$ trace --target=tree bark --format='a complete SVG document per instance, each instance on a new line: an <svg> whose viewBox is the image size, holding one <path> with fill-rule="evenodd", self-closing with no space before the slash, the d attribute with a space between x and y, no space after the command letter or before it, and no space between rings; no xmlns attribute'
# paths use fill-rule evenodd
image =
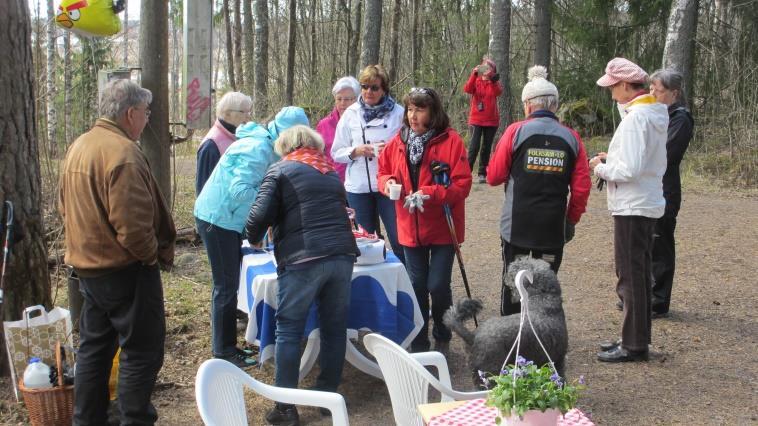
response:
<svg viewBox="0 0 758 426"><path fill-rule="evenodd" d="M392 84L395 83L398 75L399 59L399 29L402 16L402 0L394 0L393 17L391 33L390 63L389 72L389 79Z"/></svg>
<svg viewBox="0 0 758 426"><path fill-rule="evenodd" d="M512 121L512 114L510 104L510 92L509 88L510 80L510 64L509 57L511 18L511 4L510 0L492 0L490 4L490 35L489 52L492 59L495 63L500 75L500 81L504 89L503 93L498 100L498 106L500 111L501 117L498 133Z"/></svg>
<svg viewBox="0 0 758 426"><path fill-rule="evenodd" d="M245 76L244 80L245 84L244 89L245 94L252 96L254 89L254 32L252 8L253 0L243 0L243 50L242 55L244 67L243 68L243 72Z"/></svg>
<svg viewBox="0 0 758 426"><path fill-rule="evenodd" d="M551 50L551 0L534 0L535 43L534 64L545 66L550 72Z"/></svg>
<svg viewBox="0 0 758 426"><path fill-rule="evenodd" d="M268 17L268 7L267 0L255 0L254 5L255 35L255 88L254 105L255 117L262 118L267 114L268 84L268 40L269 36Z"/></svg>
<svg viewBox="0 0 758 426"><path fill-rule="evenodd" d="M352 6L353 11L352 22L352 33L350 38L348 51L349 53L349 70L348 74L358 75L360 71L358 67L359 53L359 40L361 32L362 18L362 0L354 0L355 2Z"/></svg>
<svg viewBox="0 0 758 426"><path fill-rule="evenodd" d="M230 16L229 0L223 0L222 10L224 21L224 25L226 37L226 44L227 74L228 82L233 91L236 91L236 83L234 61L233 43L232 36L232 26Z"/></svg>
<svg viewBox="0 0 758 426"><path fill-rule="evenodd" d="M420 24L421 0L411 0L413 16L411 36L411 64L412 80L414 84L417 82L417 76L421 58L420 45L420 34L419 36Z"/></svg>
<svg viewBox="0 0 758 426"><path fill-rule="evenodd" d="M381 36L382 20L382 0L366 0L366 8L363 20L364 32L361 53L361 66L365 67L369 65L374 65L379 63L379 53Z"/></svg>
<svg viewBox="0 0 758 426"><path fill-rule="evenodd" d="M56 31L56 25L49 23L47 26L47 47L46 76L47 136L50 158L56 158L58 149L56 133L58 128L57 117L57 111L55 106L56 92L56 72L55 68L56 60L56 44L57 40ZM47 0L47 16L54 16L54 9L53 0Z"/></svg>
<svg viewBox="0 0 758 426"><path fill-rule="evenodd" d="M0 202L11 201L14 207L13 231L17 238L11 238L12 244L4 279L4 299L2 305L2 320L19 320L24 307L41 304L48 308L52 308L41 204L41 181L37 133L35 125L34 78L32 60L31 27L28 3L24 0L0 0L0 43L10 60L0 61L0 96L3 100L0 104ZM7 365L4 359L7 352L3 349L0 353L0 365ZM2 224L6 222L7 209L2 205Z"/></svg>
<svg viewBox="0 0 758 426"><path fill-rule="evenodd" d="M684 84L686 101L692 100L695 67L693 66L699 1L695 0L676 0L672 3L668 23L668 28L662 63L663 68L672 68L682 73L684 77Z"/></svg>
<svg viewBox="0 0 758 426"><path fill-rule="evenodd" d="M64 62L64 69L63 67L64 77L63 87L64 93L64 105L72 106L71 99L72 84L71 67L71 32L65 30L64 35L64 46L63 50ZM64 108L64 122L63 126L65 134L65 143L67 147L73 140L73 123L71 119L71 113L73 108L69 107Z"/></svg>
<svg viewBox="0 0 758 426"><path fill-rule="evenodd" d="M123 65L125 68L128 67L128 58L129 36L129 31L128 8L128 0L124 0L124 6L123 37ZM66 105L70 105L67 102Z"/></svg>
<svg viewBox="0 0 758 426"><path fill-rule="evenodd" d="M309 72L310 80L315 82L316 75L318 68L317 36L316 25L316 8L317 0L310 0L310 50L311 56L310 61Z"/></svg>
<svg viewBox="0 0 758 426"><path fill-rule="evenodd" d="M240 0L234 0L234 7L233 14L234 20L233 24L234 62L235 69L236 87L241 90L245 85L245 76L243 71L242 54L242 33L241 10L241 5Z"/></svg>
<svg viewBox="0 0 758 426"><path fill-rule="evenodd" d="M142 0L140 18L140 64L142 71L141 78L142 86L152 92L151 114L147 125L141 136L142 147L154 175L165 198L170 206L172 201L171 188L168 79L168 0Z"/></svg>
<svg viewBox="0 0 758 426"><path fill-rule="evenodd" d="M294 77L295 55L297 19L296 12L296 0L289 0L289 5L288 10L289 14L288 25L288 48L287 55L286 76L285 101L287 105L293 105L294 101Z"/></svg>

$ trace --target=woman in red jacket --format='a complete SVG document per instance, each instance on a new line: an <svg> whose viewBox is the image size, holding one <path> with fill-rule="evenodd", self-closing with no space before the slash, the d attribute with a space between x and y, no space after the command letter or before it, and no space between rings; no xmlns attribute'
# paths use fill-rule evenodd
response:
<svg viewBox="0 0 758 426"><path fill-rule="evenodd" d="M481 153L478 171L479 183L486 183L486 171L489 160L492 143L499 124L499 115L497 103L497 97L502 94L502 89L496 69L495 63L485 57L481 64L474 68L468 80L464 86L464 92L471 95L470 106L469 124L473 131L468 150L468 163L472 170L480 149L480 138L481 140Z"/></svg>
<svg viewBox="0 0 758 426"><path fill-rule="evenodd" d="M449 127L449 119L443 108L439 95L430 88L413 88L404 100L405 108L404 127L386 146L379 158L378 185L389 197L391 185L401 184L400 196L396 203L398 240L404 249L406 265L425 324L411 346L411 351L427 351L430 346L428 331L430 296L434 323L433 334L435 341L445 343L451 339L451 332L442 322L444 312L452 305L451 276L455 250L448 227L443 206L447 204L450 208L458 239L462 244L464 237L464 218L465 200L471 188L471 173L462 139L455 130ZM449 186L435 184L431 166L432 162L441 162L449 165Z"/></svg>

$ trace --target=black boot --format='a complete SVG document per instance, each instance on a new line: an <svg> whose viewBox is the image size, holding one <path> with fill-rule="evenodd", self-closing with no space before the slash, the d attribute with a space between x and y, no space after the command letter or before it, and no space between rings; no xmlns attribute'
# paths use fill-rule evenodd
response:
<svg viewBox="0 0 758 426"><path fill-rule="evenodd" d="M281 426L299 426L299 417L298 412L295 406L290 404L276 403L273 409L266 414L265 418L267 424Z"/></svg>

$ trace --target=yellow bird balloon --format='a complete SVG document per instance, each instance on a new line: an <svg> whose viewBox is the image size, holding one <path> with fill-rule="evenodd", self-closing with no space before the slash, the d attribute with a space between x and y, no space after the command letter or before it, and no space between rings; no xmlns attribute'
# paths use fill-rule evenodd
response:
<svg viewBox="0 0 758 426"><path fill-rule="evenodd" d="M58 8L58 12L55 19L57 25L82 36L109 36L118 33L121 29L121 20L115 15L123 9L123 2L118 0L115 6L113 0L62 0Z"/></svg>

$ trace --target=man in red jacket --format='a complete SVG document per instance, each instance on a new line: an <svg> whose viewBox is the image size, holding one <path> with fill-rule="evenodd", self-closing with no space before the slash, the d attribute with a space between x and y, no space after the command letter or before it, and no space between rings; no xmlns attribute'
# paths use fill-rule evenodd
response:
<svg viewBox="0 0 758 426"><path fill-rule="evenodd" d="M502 211L500 231L504 266L501 302L501 316L519 312L518 293L506 285L505 274L510 263L518 256L527 255L547 261L557 274L562 260L564 244L573 238L575 225L585 210L591 187L587 155L578 132L560 124L555 114L558 106L558 89L546 79L548 71L540 65L529 69L529 80L522 92L522 101L527 118L508 127L498 144L487 171L487 182L494 187L505 182L505 198ZM567 206L566 199L570 191L570 198Z"/></svg>
<svg viewBox="0 0 758 426"><path fill-rule="evenodd" d="M497 102L497 97L501 95L503 90L494 62L485 57L481 64L474 68L468 80L464 86L464 92L471 95L470 104L469 124L472 130L468 151L468 160L469 166L472 171L481 147L481 152L478 169L479 183L486 183L486 171L490 156L491 145L499 125L500 120Z"/></svg>

